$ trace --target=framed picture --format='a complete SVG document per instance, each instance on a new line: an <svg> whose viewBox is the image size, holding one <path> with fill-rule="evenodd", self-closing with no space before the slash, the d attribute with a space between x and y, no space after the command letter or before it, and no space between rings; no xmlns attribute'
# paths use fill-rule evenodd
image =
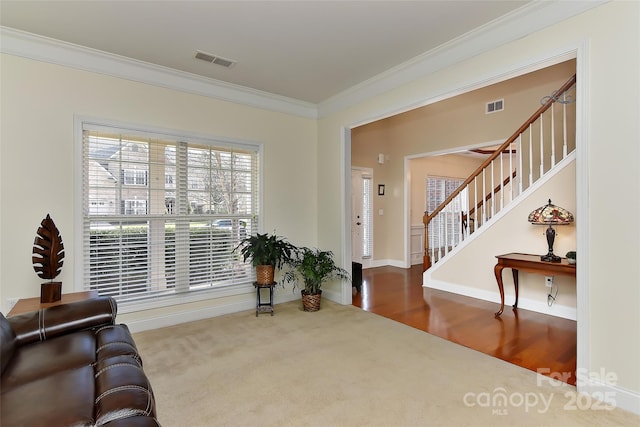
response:
<svg viewBox="0 0 640 427"><path fill-rule="evenodd" d="M385 193L385 185L383 184L379 184L378 187L378 195L383 196Z"/></svg>

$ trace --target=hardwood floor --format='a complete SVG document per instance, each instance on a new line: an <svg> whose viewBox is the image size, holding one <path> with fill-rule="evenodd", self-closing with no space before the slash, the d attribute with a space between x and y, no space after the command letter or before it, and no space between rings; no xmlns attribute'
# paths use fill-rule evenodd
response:
<svg viewBox="0 0 640 427"><path fill-rule="evenodd" d="M576 355L576 322L569 320L520 309L514 310L508 305L500 318L495 318L494 314L499 308L499 304L432 289L422 288L422 266L418 265L408 269L393 267L380 267L363 270L363 284L361 293L353 292L353 305L495 357L534 371L542 369L559 379L558 375L565 373L567 383L575 385Z"/></svg>

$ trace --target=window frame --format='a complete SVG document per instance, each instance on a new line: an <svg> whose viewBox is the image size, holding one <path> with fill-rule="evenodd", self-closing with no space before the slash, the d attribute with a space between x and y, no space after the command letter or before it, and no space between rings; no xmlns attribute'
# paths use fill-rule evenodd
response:
<svg viewBox="0 0 640 427"><path fill-rule="evenodd" d="M128 136L148 136L153 133L154 137L179 140L194 144L212 145L217 147L250 150L257 151L257 216L256 220L258 233L263 231L263 178L264 144L259 142L172 129L148 125L144 125L86 116L76 115L74 119L74 232L74 291L84 291L83 282L85 275L84 255L85 255L83 226L84 228L83 195L84 188L83 165L83 130L86 125L97 129L102 127L106 130L119 129L126 129ZM253 286L251 282L229 284L221 287L159 296L149 299L129 301L118 301L119 312L126 313L163 307L183 303L187 303L230 296L246 294L253 291Z"/></svg>

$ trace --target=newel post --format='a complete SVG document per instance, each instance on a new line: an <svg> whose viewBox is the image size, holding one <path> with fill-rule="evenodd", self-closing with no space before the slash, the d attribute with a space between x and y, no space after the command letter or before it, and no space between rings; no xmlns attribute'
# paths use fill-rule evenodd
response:
<svg viewBox="0 0 640 427"><path fill-rule="evenodd" d="M429 254L428 224L429 220L426 210L423 217L424 231L424 244L423 267L423 272L430 268L431 264L431 260Z"/></svg>

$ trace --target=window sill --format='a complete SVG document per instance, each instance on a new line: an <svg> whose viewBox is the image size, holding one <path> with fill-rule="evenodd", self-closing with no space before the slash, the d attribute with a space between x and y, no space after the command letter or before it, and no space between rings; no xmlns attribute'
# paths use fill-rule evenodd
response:
<svg viewBox="0 0 640 427"><path fill-rule="evenodd" d="M252 283L242 283L211 289L198 290L179 294L172 294L164 296L156 296L151 300L129 301L118 302L118 312L122 314L131 313L159 308L220 298L255 293Z"/></svg>

